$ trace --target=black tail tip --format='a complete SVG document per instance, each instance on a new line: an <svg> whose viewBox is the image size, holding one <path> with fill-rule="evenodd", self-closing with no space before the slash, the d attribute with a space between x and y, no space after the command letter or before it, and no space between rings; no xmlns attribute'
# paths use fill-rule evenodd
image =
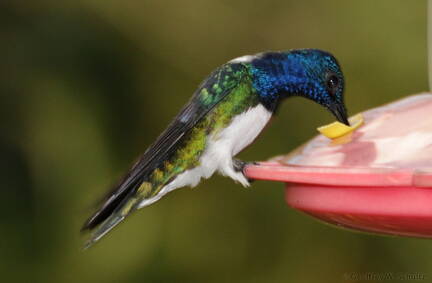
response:
<svg viewBox="0 0 432 283"><path fill-rule="evenodd" d="M103 222L105 218L100 217L100 215L101 214L97 213L92 216L93 217L88 218L82 226L80 230L81 234L82 233L93 230L95 228L101 223Z"/></svg>

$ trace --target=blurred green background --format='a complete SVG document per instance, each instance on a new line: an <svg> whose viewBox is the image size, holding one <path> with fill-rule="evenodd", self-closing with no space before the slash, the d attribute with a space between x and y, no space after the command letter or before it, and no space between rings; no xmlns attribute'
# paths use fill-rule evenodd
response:
<svg viewBox="0 0 432 283"><path fill-rule="evenodd" d="M233 1L225 0L141 1L137 0L17 1L2 0L0 4L0 88L1 102L0 143L1 165L0 269L2 282L334 282L346 282L343 274L351 272L420 272L432 280L432 242L427 240L373 236L340 230L320 223L287 207L284 201L283 184L257 181L250 189L245 189L226 178L215 176L195 188L176 191L154 205L136 213L90 250L84 252L80 249L84 239L79 234L80 226L93 210L93 204L107 188L111 186L158 135L187 100L200 82L216 67L235 57L267 50L282 50L296 48L321 48L332 52L339 59L346 76L346 101L351 114L427 89L426 18L426 1L373 1ZM245 160L261 160L289 151L316 134L316 127L334 119L326 111L304 99L291 99L285 103L265 133L239 157Z"/></svg>

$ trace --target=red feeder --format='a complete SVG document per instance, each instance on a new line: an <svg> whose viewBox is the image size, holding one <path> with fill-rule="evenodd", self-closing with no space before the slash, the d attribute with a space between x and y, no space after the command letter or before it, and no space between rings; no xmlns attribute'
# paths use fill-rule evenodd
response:
<svg viewBox="0 0 432 283"><path fill-rule="evenodd" d="M328 223L363 231L404 236L425 237L432 237L432 94L422 94L413 96L363 113L364 125L348 136L333 141L323 136L319 135L300 148L286 156L278 157L269 162L265 162L247 167L245 172L249 178L264 180L281 181L286 183L286 202L292 207Z"/></svg>

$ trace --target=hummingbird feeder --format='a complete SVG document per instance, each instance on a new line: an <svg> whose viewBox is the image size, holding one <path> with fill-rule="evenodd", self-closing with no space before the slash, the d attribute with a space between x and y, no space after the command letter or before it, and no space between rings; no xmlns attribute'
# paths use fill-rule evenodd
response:
<svg viewBox="0 0 432 283"><path fill-rule="evenodd" d="M364 118L364 124L355 131L346 136L332 140L320 135L314 138L293 152L246 168L246 174L250 179L268 180L285 182L285 198L288 205L323 221L340 226L362 231L395 235L432 238L432 93L412 96L362 113Z"/></svg>

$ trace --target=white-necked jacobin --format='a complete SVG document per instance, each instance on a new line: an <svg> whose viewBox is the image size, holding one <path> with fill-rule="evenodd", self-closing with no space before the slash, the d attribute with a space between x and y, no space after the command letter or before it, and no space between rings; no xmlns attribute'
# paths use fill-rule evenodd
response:
<svg viewBox="0 0 432 283"><path fill-rule="evenodd" d="M281 52L266 52L250 56L245 56L232 60L213 71L201 84L192 97L167 128L147 150L117 186L107 195L101 208L84 224L83 230L93 230L86 247L92 245L133 211L154 203L170 191L187 186L195 187L202 178L209 178L216 170L246 187L250 183L243 173L245 163L232 158L254 140L263 129L284 99L293 96L301 96L312 100L330 110L339 121L348 125L347 116L343 100L344 78L338 62L330 53L315 49L304 49Z"/></svg>

